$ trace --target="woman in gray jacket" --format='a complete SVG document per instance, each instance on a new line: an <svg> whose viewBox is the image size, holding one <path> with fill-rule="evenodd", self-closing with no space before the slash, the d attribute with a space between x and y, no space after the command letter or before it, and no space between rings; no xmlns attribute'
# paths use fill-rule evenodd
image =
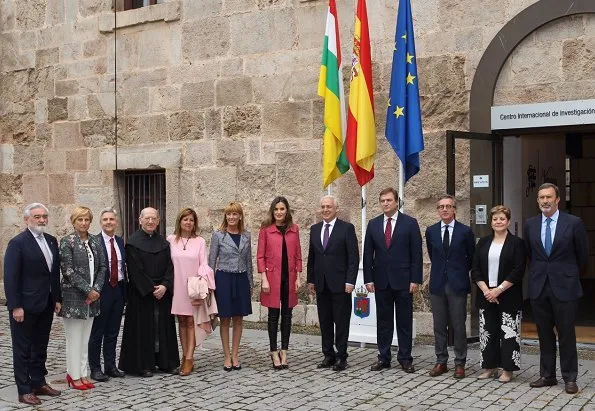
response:
<svg viewBox="0 0 595 411"><path fill-rule="evenodd" d="M69 386L79 390L95 388L88 378L88 344L94 317L99 315L99 298L104 279L106 268L105 256L99 239L87 233L93 217L91 210L87 207L79 206L72 211L71 220L75 231L60 240L60 253L62 278L61 285L63 300L62 307L59 313L63 318L66 340L67 373L66 378Z"/></svg>
<svg viewBox="0 0 595 411"><path fill-rule="evenodd" d="M215 272L215 278L216 288L215 292L221 324L220 331L224 354L224 371L240 370L239 349L243 326L243 317L252 314L251 300L253 281L251 242L250 233L244 229L243 211L241 205L235 201L225 206L223 221L219 229L213 233L210 246L209 265ZM230 353L229 340L229 331L230 321L233 325L232 349Z"/></svg>

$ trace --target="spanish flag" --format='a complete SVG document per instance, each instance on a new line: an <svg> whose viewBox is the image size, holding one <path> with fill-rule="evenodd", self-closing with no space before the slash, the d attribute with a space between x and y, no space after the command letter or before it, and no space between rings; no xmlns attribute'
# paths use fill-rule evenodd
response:
<svg viewBox="0 0 595 411"><path fill-rule="evenodd" d="M347 121L346 146L347 157L356 175L359 185L363 186L374 177L374 161L376 150L376 138L374 108L370 41L366 5L365 0L359 0L356 13L354 33L354 54L352 62L349 102L349 109Z"/></svg>
<svg viewBox="0 0 595 411"><path fill-rule="evenodd" d="M323 48L318 89L318 93L324 100L325 105L324 112L324 120L325 130L323 140L323 184L325 188L349 169L349 164L347 160L344 148L344 144L346 129L346 117L341 55L338 20L335 0L329 0L329 4Z"/></svg>

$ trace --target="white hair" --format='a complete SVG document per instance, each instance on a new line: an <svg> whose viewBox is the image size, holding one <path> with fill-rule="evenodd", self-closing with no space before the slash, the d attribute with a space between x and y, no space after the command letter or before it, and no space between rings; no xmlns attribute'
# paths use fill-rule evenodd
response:
<svg viewBox="0 0 595 411"><path fill-rule="evenodd" d="M339 205L337 198L333 195L327 194L329 195L324 195L321 199L321 204L324 199L332 199L335 206L338 207Z"/></svg>
<svg viewBox="0 0 595 411"><path fill-rule="evenodd" d="M29 217L31 213L31 210L39 208L45 209L44 210L47 215L49 212L48 208L44 205L40 203L32 203L24 207L24 212L23 210L24 216L25 217Z"/></svg>
<svg viewBox="0 0 595 411"><path fill-rule="evenodd" d="M114 208L112 207L106 207L100 211L100 219L106 213L111 213L117 216L118 214Z"/></svg>

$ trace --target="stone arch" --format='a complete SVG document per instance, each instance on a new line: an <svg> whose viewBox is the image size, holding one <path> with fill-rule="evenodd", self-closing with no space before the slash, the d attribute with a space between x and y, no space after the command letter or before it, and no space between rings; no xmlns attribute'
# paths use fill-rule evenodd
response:
<svg viewBox="0 0 595 411"><path fill-rule="evenodd" d="M497 82L502 68L513 51L528 35L546 24L561 18L579 14L595 13L595 2L591 0L541 0L528 7L513 18L501 29L487 47L477 67L472 84L469 105L470 131L487 133L491 132L491 107Z"/></svg>

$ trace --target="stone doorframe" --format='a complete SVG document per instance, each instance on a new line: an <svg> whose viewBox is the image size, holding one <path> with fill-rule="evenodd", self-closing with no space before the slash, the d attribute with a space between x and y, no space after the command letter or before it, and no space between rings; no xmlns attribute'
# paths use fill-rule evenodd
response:
<svg viewBox="0 0 595 411"><path fill-rule="evenodd" d="M508 22L497 34L486 49L477 67L472 84L469 103L470 131L482 133L491 133L491 110L495 89L500 72L512 51L531 33L546 24L558 19L578 14L595 13L595 0L541 0L522 11Z"/></svg>

